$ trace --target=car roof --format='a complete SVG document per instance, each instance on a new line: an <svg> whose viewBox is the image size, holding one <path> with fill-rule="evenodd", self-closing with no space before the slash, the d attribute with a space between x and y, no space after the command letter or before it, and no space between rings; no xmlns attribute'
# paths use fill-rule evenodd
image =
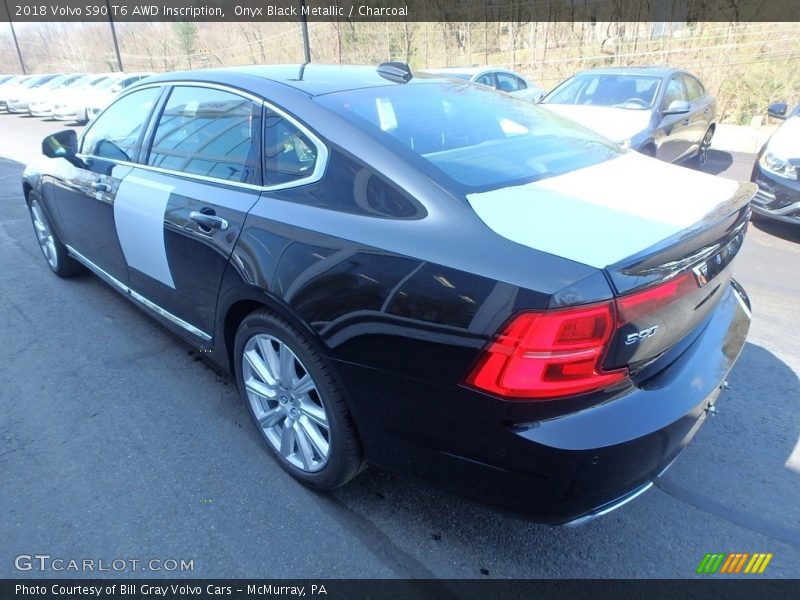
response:
<svg viewBox="0 0 800 600"><path fill-rule="evenodd" d="M502 69L497 69L487 66L472 65L474 66L454 67L448 67L425 69L425 73L440 74L444 75L449 74L463 74L473 76L488 70L504 70Z"/></svg>
<svg viewBox="0 0 800 600"><path fill-rule="evenodd" d="M685 72L683 70L669 67L657 66L647 66L643 67L623 67L603 68L591 69L579 72L576 76L592 74L627 75L640 75L660 77L662 78L677 73Z"/></svg>
<svg viewBox="0 0 800 600"><path fill-rule="evenodd" d="M261 81L266 88L271 83L278 83L298 90L312 96L364 88L439 82L453 84L445 77L418 72L407 84L382 76L375 66L354 65L292 64L290 65L261 65L187 71L154 75L146 80L148 84L172 81L195 81L228 85L257 92Z"/></svg>

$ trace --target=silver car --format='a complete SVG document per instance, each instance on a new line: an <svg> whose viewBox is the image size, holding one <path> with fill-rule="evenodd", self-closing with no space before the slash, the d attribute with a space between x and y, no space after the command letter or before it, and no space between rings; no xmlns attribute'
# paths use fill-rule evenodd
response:
<svg viewBox="0 0 800 600"><path fill-rule="evenodd" d="M716 126L716 102L695 76L683 70L655 67L595 69L579 73L566 80L546 95L541 104L554 112L577 122L624 146L669 162L677 162L693 158L701 166L705 164Z"/></svg>
<svg viewBox="0 0 800 600"><path fill-rule="evenodd" d="M469 67L455 67L428 69L423 72L441 76L469 81L484 85L502 91L519 98L537 102L545 95L545 90L539 86L513 71L487 66L471 66Z"/></svg>

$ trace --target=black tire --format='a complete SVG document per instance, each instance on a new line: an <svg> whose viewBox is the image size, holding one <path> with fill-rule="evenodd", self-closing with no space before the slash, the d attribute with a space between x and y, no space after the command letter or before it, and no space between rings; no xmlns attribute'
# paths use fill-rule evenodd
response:
<svg viewBox="0 0 800 600"><path fill-rule="evenodd" d="M53 228L52 223L42 205L41 200L36 192L32 191L27 195L26 200L34 229L35 234L46 263L55 274L62 278L69 278L83 271L83 267L71 256ZM37 224L37 218L41 220L47 229L47 234L52 240L52 244L43 244ZM52 259L48 254L52 252Z"/></svg>
<svg viewBox="0 0 800 600"><path fill-rule="evenodd" d="M296 479L305 485L318 490L331 490L343 486L359 473L363 466L362 450L352 418L347 408L340 388L329 364L306 338L286 320L266 310L258 310L248 315L241 323L236 334L234 346L235 367L237 382L242 398L264 443L280 465ZM314 381L318 397L327 415L329 451L326 465L316 472L308 472L290 463L272 444L258 420L244 384L244 352L248 342L258 334L270 336L290 349Z"/></svg>
<svg viewBox="0 0 800 600"><path fill-rule="evenodd" d="M694 164L699 168L704 168L708 161L708 156L713 138L714 130L713 128L709 128L705 133L694 159Z"/></svg>

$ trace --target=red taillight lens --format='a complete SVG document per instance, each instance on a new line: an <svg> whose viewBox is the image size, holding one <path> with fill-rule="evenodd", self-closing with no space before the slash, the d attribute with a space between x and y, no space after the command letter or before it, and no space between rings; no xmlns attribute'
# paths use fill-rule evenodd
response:
<svg viewBox="0 0 800 600"><path fill-rule="evenodd" d="M616 302L619 326L636 321L647 315L655 313L670 304L685 296L698 287L695 277L691 271L687 271L668 281L648 289L618 298Z"/></svg>
<svg viewBox="0 0 800 600"><path fill-rule="evenodd" d="M595 391L612 385L627 378L627 369L603 372L601 364L607 345L616 328L613 302L563 309L522 313L511 322L487 349L467 379L467 384L482 390L505 397L521 399L549 399Z"/></svg>

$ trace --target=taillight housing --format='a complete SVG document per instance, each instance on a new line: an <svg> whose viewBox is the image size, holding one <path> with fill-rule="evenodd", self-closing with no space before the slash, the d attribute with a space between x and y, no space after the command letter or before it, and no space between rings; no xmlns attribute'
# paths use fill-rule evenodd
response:
<svg viewBox="0 0 800 600"><path fill-rule="evenodd" d="M573 307L522 312L512 319L485 349L466 379L466 385L512 400L549 400L602 390L626 380L630 376L627 368L604 370L602 364L615 333L621 327L663 310L667 306L697 289L698 285L692 271L686 271L658 285L604 302Z"/></svg>
<svg viewBox="0 0 800 600"><path fill-rule="evenodd" d="M605 388L624 380L628 375L627 369L605 371L600 367L610 340L616 329L615 307L612 301L602 303L562 309L524 312L513 319L486 349L466 380L467 385L510 399L539 399L544 400L580 394Z"/></svg>

